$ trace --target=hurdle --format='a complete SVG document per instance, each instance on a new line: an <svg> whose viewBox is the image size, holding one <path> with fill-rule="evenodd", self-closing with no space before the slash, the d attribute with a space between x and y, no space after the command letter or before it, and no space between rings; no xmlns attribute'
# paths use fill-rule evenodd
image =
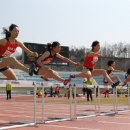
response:
<svg viewBox="0 0 130 130"><path fill-rule="evenodd" d="M51 120L46 119L47 117L45 115L45 109L46 105L44 95L45 87L49 88L47 87L51 86L48 84L54 85L54 83L50 83L47 81L45 81L39 84L43 84L42 85L42 94L43 92L41 99L42 97L41 105L42 105L41 120L42 121L37 121L36 118L36 112L37 110L36 105L37 107L36 102L37 104L36 97L36 88L38 87L39 83L36 83L35 84L34 91L35 95L34 98L35 96L34 102L35 100L34 109L35 107L34 111L35 109L34 114L34 120L35 124L46 124L56 122L60 122L69 120L73 120L72 111L72 89L69 89L70 94L69 103L69 112L68 117L57 116L53 118L55 119L49 119ZM67 86L66 86L65 89L69 87Z"/></svg>
<svg viewBox="0 0 130 130"><path fill-rule="evenodd" d="M80 105L80 101L77 100L79 100L77 96L76 97L77 93L77 89L79 89L80 88L81 90L81 87L77 87L78 85L74 88L74 102L73 100L74 104L74 114L73 118L76 119L86 118L91 117L95 117L96 115L96 110L97 104L96 106L96 101L93 102L95 103L92 102L88 104L86 104L87 102L87 98L85 97L81 97L81 100L83 100L83 104L81 103ZM87 88L93 89L94 91L94 96L96 96L96 89L95 85L87 85ZM87 108L89 112L85 112L87 111ZM96 99L95 97L94 100ZM92 108L93 106L93 110Z"/></svg>
<svg viewBox="0 0 130 130"><path fill-rule="evenodd" d="M129 85L126 89L128 88L128 110L124 110L120 111L118 109L119 106L118 105L117 91L118 87L116 89L115 87L115 92L113 98L113 103L112 107L113 109L112 113L111 111L103 113L102 114L101 107L102 107L101 100L101 96L100 91L101 87L102 86L98 85L98 96L96 99L96 93L97 87L95 84L93 87L95 97L95 102L93 103L94 113L92 114L87 115L83 114L84 115L78 115L78 107L77 103L78 100L76 95L77 91L77 87L74 87L74 99L72 99L72 89L68 90L70 91L69 105L67 106L69 111L68 117L59 118L50 120L46 120L45 113L45 104L46 106L44 95L44 90L48 85L49 84L55 84L44 81L46 82L36 82L28 81L28 84L32 85L33 89L33 116L32 114L33 121L27 122L26 121L22 123L22 120L21 123L22 124L9 126L0 127L0 130L4 130L14 128L29 126L33 126L37 124L44 124L56 122L60 122L70 120L72 121L73 120L82 118L91 117L107 115L113 114L117 114L121 112L129 111L130 110L129 87L130 87ZM38 107L37 102L36 91L38 86L42 87L42 97L40 101L41 109L41 113L39 118L38 116L38 120L40 117L41 121L37 121L37 115ZM1 84L4 84L9 81L0 81ZM25 84L21 81L16 81L16 82L20 82L24 85ZM15 83L15 81L11 81L13 82ZM92 87L93 86L90 86L88 87ZM66 89L68 87L67 85ZM86 103L85 105L87 106Z"/></svg>
<svg viewBox="0 0 130 130"><path fill-rule="evenodd" d="M119 113L130 111L130 89L129 91L130 87L130 84L128 83L127 85L123 87L119 86L116 88L116 112ZM120 95L122 94L118 94L118 90L121 90L119 89L124 90L125 90L125 92L122 99L125 99L127 103L126 105L123 105L127 108L123 108L124 107L120 105L119 96ZM121 108L119 108L120 106ZM127 99L126 100L126 98L127 98Z"/></svg>
<svg viewBox="0 0 130 130"><path fill-rule="evenodd" d="M122 88L121 86L117 86L117 87L113 89L113 97L112 102L113 100L112 107L113 109L109 111L105 112L102 113L101 108L102 107L101 102L101 98L100 100L101 95L100 91L100 87L99 85L98 92L98 102L97 100L98 104L98 109L97 116L110 115L115 114L115 115L119 113L124 112L130 111L130 92L129 88L130 86L127 85L127 87L122 87L124 88L122 89L127 89L128 90L127 93L127 100L126 98L127 102L126 100L127 106L126 104L127 108L125 109L120 110L119 107L119 102L118 93L117 92L119 88Z"/></svg>
<svg viewBox="0 0 130 130"><path fill-rule="evenodd" d="M33 121L31 120L25 121L27 120L22 121L24 120L17 121L17 119L15 122L15 120L11 122L7 122L12 125L4 126L0 127L0 130L4 130L8 129L17 128L29 126L35 126L36 124L35 118L36 106L36 98L35 93L33 94L34 100L33 114L32 117ZM4 87L6 83L10 82L10 83L14 85L12 86L15 86L15 82L17 87L17 83L22 83L20 84L24 85L24 82L20 81L16 80L18 81L8 80L0 80L0 85L3 86L4 84ZM30 86L34 87L34 91L35 91L35 87L33 86L33 82L29 81L28 80L28 85L32 85Z"/></svg>
<svg viewBox="0 0 130 130"><path fill-rule="evenodd" d="M106 88L103 86L102 88L99 84L98 91L98 96L97 101L98 99L98 103L97 106L98 104L98 109L97 116L101 116L108 115L116 114L116 108L117 104L116 99L116 94L114 93L111 99L109 98L105 99L108 100L110 103L106 106L110 108L108 109L104 108L103 110L101 109L103 106L103 104L101 102L101 97L102 99L101 94L102 94L101 91L101 87L102 89ZM117 90L115 88L111 90L114 92ZM111 87L108 86L110 90Z"/></svg>
<svg viewBox="0 0 130 130"><path fill-rule="evenodd" d="M18 81L19 80L15 81L9 81L12 82L14 85L16 83L16 86L15 85L12 86L16 87L19 83L24 87L25 85L25 82L27 83L26 85L30 85L33 91L33 96L31 100L33 100L32 104L34 105L32 105L33 111L31 116L32 118L32 120L19 120L19 122L17 118L16 122L14 119L13 123L12 121L13 125L0 127L0 130L7 129L22 127L29 126L33 126L39 124L43 124L57 122L65 121L69 120L73 120L72 109L73 105L72 107L72 91L70 88L69 92L70 90L70 96L69 101L67 98L66 100L68 101L67 106L68 113L66 117L61 117L63 116L59 113L62 116L58 117L55 117L58 119L52 119L46 120L45 114L46 114L45 110L46 102L45 104L44 91L45 87L46 87L51 84L52 85L54 85L54 83L46 82L47 81L43 82L38 82L34 81L36 82L31 81ZM36 96L37 88L38 87L40 86L42 89L42 94L43 92L41 100L38 100L37 95ZM6 82L9 82L7 81L0 81L1 85L5 86ZM41 105L41 109L39 111L39 106ZM69 88L67 87L69 86L65 86L65 89ZM41 104L39 105L37 105L37 103ZM40 101L38 102L36 101ZM25 100L26 102L26 99Z"/></svg>
<svg viewBox="0 0 130 130"><path fill-rule="evenodd" d="M111 115L115 115L119 113L124 112L130 111L130 85L126 85L128 86L123 88L126 89L128 89L127 94L128 96L126 100L127 100L127 109L121 110L119 110L119 100L117 94L118 96L117 91L119 87L120 89L120 86L117 86L117 87L113 89L112 99L110 99L110 103L107 105L109 106L105 105L109 108L105 109L107 108L102 109L104 110L100 109L104 106L103 105L101 102L101 97L102 99L101 93L101 89L102 89L106 88L102 85L94 84L96 85L89 85L90 88L93 88L94 92L95 101L93 105L95 106L95 113L91 114L89 114L89 115L85 113L78 115L77 110L78 110L77 105L77 103L76 96L75 96L74 103L74 118L77 119L91 117L100 116ZM98 89L98 97L96 97L96 93ZM76 95L76 87L75 89L75 95ZM107 86L110 88L111 88L111 86ZM87 108L87 105L86 106Z"/></svg>
<svg viewBox="0 0 130 130"><path fill-rule="evenodd" d="M47 87L48 83L49 82L41 82L25 81L21 82L23 81L17 81L19 80L15 81L7 80L8 81L3 80L5 81L0 81L0 84L4 86L6 86L4 85L8 82L13 82L13 84L17 83L16 84L20 82L23 87L25 85L24 82L27 82L27 85L31 85L31 86L33 89L33 111L32 118L33 120L24 121L22 120L16 121L18 120L11 122L12 125L0 127L0 130L4 130L9 129L22 127L29 126L34 126L38 124L42 124L56 122L70 120L72 120L72 114L71 116L72 112L72 104L71 106L72 100L71 102L72 98L70 98L69 103L70 103L69 107L70 105L69 110L69 117L67 118L62 119L58 118L60 119L50 120L44 120L45 116L45 112L44 111L45 107L44 98L44 89L46 85ZM38 86L42 87L42 94L43 92L41 103L40 102L42 109L41 108L41 113L40 115L41 121L37 121L37 113L38 109L37 104L37 94L36 96L37 88ZM71 89L70 92L71 94Z"/></svg>
<svg viewBox="0 0 130 130"><path fill-rule="evenodd" d="M92 86L90 85L88 86L94 89L95 100L94 105L93 103L95 109L94 110L94 114L86 115L84 114L78 115L77 110L78 110L77 107L77 99L76 94L77 89L75 86L74 91L74 101L72 98L72 89L70 89L70 99L69 101L70 105L69 103L70 107L70 117L65 119L58 119L50 121L45 121L42 123L50 123L62 121L71 120L83 118L89 117L102 116L107 115L118 114L119 112L124 112L117 109L118 107L117 93L117 89L118 87L114 89L115 94L114 92L111 104L112 103L110 106L111 106L111 109L108 109L107 112L102 112L101 107L102 107L101 100L101 88L103 88L103 86L101 85L95 84L97 85L92 85ZM98 96L96 99L96 93L98 87ZM128 107L130 107L129 104L130 99L128 97ZM44 90L44 86L43 84L43 88ZM129 92L128 90L128 94L129 96ZM124 110L125 113L125 111L126 111L128 110Z"/></svg>
<svg viewBox="0 0 130 130"><path fill-rule="evenodd" d="M102 107L101 100L101 88L103 88L103 86L101 85L95 84L97 85L90 85L88 86L94 90L95 102L94 101L93 107L95 108L94 110L94 114L85 115L85 114L78 115L77 110L78 110L77 107L77 96L76 98L77 89L75 86L74 91L74 101L72 98L72 89L70 89L70 97L69 101L70 109L69 108L70 112L70 117L68 118L63 119L59 119L48 121L44 121L44 114L43 114L43 120L41 123L50 123L64 121L77 119L89 117L101 116L108 115L118 114L120 112L130 111L128 110L120 111L116 108L118 108L117 90L118 87L114 89L114 91L112 101L111 103L113 103L109 106L111 106L111 109L109 109L105 112L102 112L101 107ZM128 96L128 98L128 108L130 108L129 102L130 100ZM44 105L45 105L44 103L44 99L42 96L43 100L42 99L43 103L41 103L44 104L43 106L42 108L44 109ZM96 94L98 88L98 97L96 97ZM44 87L46 86L44 82L43 85L44 83L43 87L43 91L44 91ZM129 96L129 92L128 90L128 94ZM43 113L45 112L44 111L43 109Z"/></svg>
<svg viewBox="0 0 130 130"><path fill-rule="evenodd" d="M101 115L99 116L104 115L111 114L114 112L110 112L102 114L101 111L100 95L100 85L96 84L92 85L87 85L87 88L93 89L94 95L93 94L94 98L94 103L92 102L89 104L82 105L78 105L77 100L76 93L77 95L76 91L77 93L77 87L74 88L74 100L72 105L75 107L73 108L74 114L72 118L75 119L87 118L91 117L95 117ZM91 113L87 112L83 112L82 114L82 111L86 111L87 108L90 112ZM97 90L98 88L98 97L96 97ZM84 108L81 110L79 110L81 106L82 107ZM115 107L113 104L113 108L115 109ZM84 101L87 102L87 101L88 100ZM93 110L92 108L93 106Z"/></svg>

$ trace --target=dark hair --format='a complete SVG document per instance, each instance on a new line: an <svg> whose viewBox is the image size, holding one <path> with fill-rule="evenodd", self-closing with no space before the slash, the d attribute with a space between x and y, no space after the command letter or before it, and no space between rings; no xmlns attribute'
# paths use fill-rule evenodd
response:
<svg viewBox="0 0 130 130"><path fill-rule="evenodd" d="M109 60L107 64L109 66L110 66L115 62L113 60Z"/></svg>
<svg viewBox="0 0 130 130"><path fill-rule="evenodd" d="M57 46L61 44L60 43L56 41L54 41L54 43L53 41L51 45L51 43L47 43L47 50L50 51Z"/></svg>
<svg viewBox="0 0 130 130"><path fill-rule="evenodd" d="M99 41L93 41L92 46L91 44L92 50L93 51L95 46L99 44Z"/></svg>
<svg viewBox="0 0 130 130"><path fill-rule="evenodd" d="M5 37L8 38L11 36L10 31L12 31L15 27L19 27L17 25L13 24L12 23L9 27L9 30L3 27L3 31L2 34L5 34Z"/></svg>

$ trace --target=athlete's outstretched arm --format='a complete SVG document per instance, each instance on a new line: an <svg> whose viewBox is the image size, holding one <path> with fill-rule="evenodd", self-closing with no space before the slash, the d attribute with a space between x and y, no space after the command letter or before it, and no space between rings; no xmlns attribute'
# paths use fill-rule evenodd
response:
<svg viewBox="0 0 130 130"><path fill-rule="evenodd" d="M18 46L24 50L24 52L28 54L33 56L38 57L38 54L35 52L33 52L26 47L23 43L19 42L18 41Z"/></svg>
<svg viewBox="0 0 130 130"><path fill-rule="evenodd" d="M110 67L110 70L112 70L112 72L122 72L124 71L114 69L113 67Z"/></svg>
<svg viewBox="0 0 130 130"><path fill-rule="evenodd" d="M43 53L42 56L39 57L37 61L38 65L42 66L43 65L42 61L50 55L50 53L51 52L47 51Z"/></svg>
<svg viewBox="0 0 130 130"><path fill-rule="evenodd" d="M78 66L83 66L81 64L73 61L68 58L67 58L63 56L58 53L57 52L56 57L64 61L72 64Z"/></svg>

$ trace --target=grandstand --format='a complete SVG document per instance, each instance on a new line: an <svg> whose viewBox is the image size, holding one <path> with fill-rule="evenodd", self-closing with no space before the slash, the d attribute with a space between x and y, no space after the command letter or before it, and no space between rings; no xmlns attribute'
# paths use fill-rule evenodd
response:
<svg viewBox="0 0 130 130"><path fill-rule="evenodd" d="M54 87L58 86L57 85L63 89L69 86L69 84L66 86L63 85L63 83L61 83L53 79L49 79L49 82L45 81L39 76L35 75L31 76L29 76L29 74L19 70L15 69L14 70L14 71L18 80L13 82L13 93L16 94L33 94L34 90L34 87L33 82L37 82L37 83L41 82L45 84L43 85L48 88L48 91L51 86ZM82 88L85 84L83 83L83 79L81 78L75 78L74 80L73 78L71 82L69 82L73 85L74 83L78 89L77 91L78 93L82 93ZM61 77L65 79L66 78L68 78L70 74L75 74L79 72L66 72L60 71L59 73ZM5 87L6 81L0 80L0 94L5 94ZM94 77L94 78L100 86L101 87L103 88L102 82L103 84L103 77L101 76L97 76L99 77ZM124 80L124 74L120 73L119 73L115 75L118 75L121 80ZM0 74L0 78L4 78L4 77L1 72ZM40 88L43 86L40 85L36 87ZM112 87L110 86L109 86L110 88Z"/></svg>
<svg viewBox="0 0 130 130"><path fill-rule="evenodd" d="M20 70L14 69L14 71L18 80L23 81L32 81L41 82L45 82L41 77L36 75L31 76L27 75L29 74ZM68 72L60 71L58 72L62 78L68 78L70 74L75 74L79 72ZM76 79L72 79L71 83L73 84L74 83L79 85L83 85L83 79L81 78L74 78ZM94 77L95 81L96 80L98 84L102 84L103 83L102 80L103 82L103 77L101 76L97 76L99 77ZM124 73L117 73L114 75L117 75L123 82L124 78ZM58 81L56 81L53 79L49 79L49 81L54 83L58 83ZM0 74L0 78L4 78L4 74L3 76L1 72Z"/></svg>

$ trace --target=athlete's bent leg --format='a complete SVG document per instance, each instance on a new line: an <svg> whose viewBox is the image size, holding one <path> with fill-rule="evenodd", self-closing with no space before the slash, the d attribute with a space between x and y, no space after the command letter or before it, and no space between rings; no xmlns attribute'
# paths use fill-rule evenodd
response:
<svg viewBox="0 0 130 130"><path fill-rule="evenodd" d="M2 80L17 80L16 76L12 69L8 68L8 69L2 72L1 73L7 77L5 78L0 79Z"/></svg>
<svg viewBox="0 0 130 130"><path fill-rule="evenodd" d="M56 80L64 83L65 85L69 82L71 81L68 79L64 80L66 79L61 78L57 72L53 70L46 66L44 66L40 68L38 72L38 75L43 75L47 78L52 78Z"/></svg>
<svg viewBox="0 0 130 130"><path fill-rule="evenodd" d="M78 77L90 79L92 76L91 72L87 69L85 68L86 69L82 69L84 70L80 73L73 75L70 76L70 78L77 78Z"/></svg>
<svg viewBox="0 0 130 130"><path fill-rule="evenodd" d="M118 85L119 85L120 81L117 81L115 84L110 77L104 69L94 69L92 73L93 76L100 76L100 75L104 76L105 79L111 84L113 88Z"/></svg>
<svg viewBox="0 0 130 130"><path fill-rule="evenodd" d="M28 68L19 62L16 58L12 57L6 57L8 58L3 58L1 63L0 61L0 68L8 66L13 67L17 69L19 69L26 72L29 72L29 68Z"/></svg>

